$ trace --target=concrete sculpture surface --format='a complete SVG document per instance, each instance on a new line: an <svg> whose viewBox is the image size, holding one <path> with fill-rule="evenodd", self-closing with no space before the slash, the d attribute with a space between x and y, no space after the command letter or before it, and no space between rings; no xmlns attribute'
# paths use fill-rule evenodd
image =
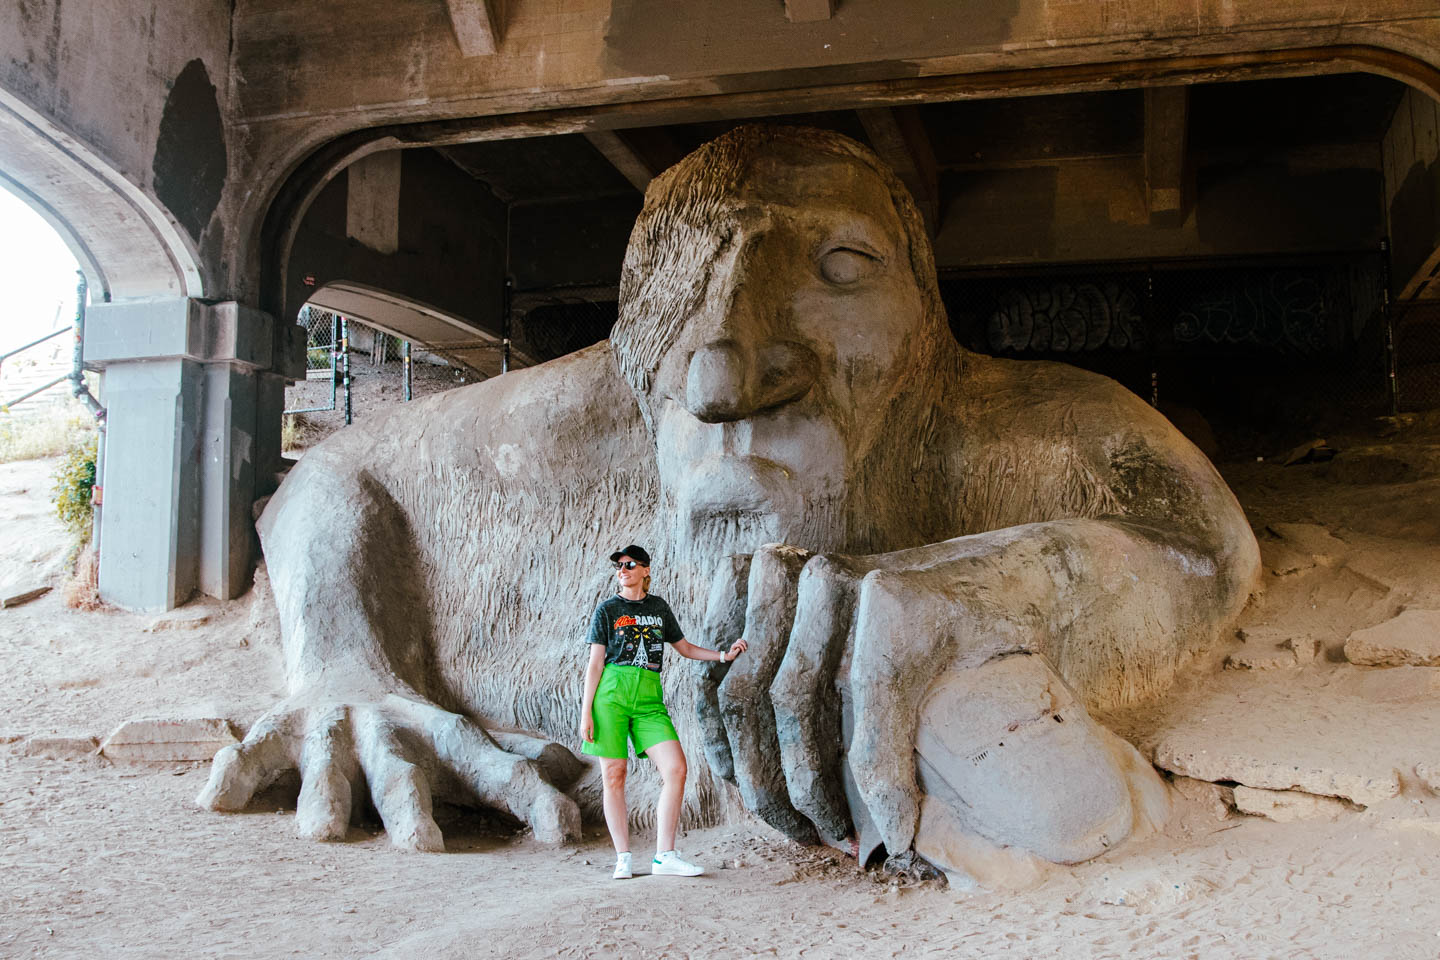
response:
<svg viewBox="0 0 1440 960"><path fill-rule="evenodd" d="M1209 462L1155 411L1112 381L1064 365L991 359L960 349L947 327L925 229L905 188L866 147L827 131L750 126L705 145L652 183L625 257L619 320L610 341L553 362L411 404L384 420L344 430L307 453L269 504L259 524L282 625L290 694L236 746L220 751L200 803L232 811L285 771L300 771L299 832L320 839L342 836L363 785L397 846L442 849L431 810L432 791L502 809L556 842L575 835L594 783L562 748L577 743L586 618L611 581L605 557L619 543L652 544L657 582L695 642L719 646L745 635L751 651L727 670L667 667L667 695L690 752L705 750L686 793L690 823L722 816L730 779L746 807L795 839L922 855L961 878L997 855L1075 862L1095 856L1166 813L1166 788L1134 751L1086 712L1163 694L1185 657L1210 643L1244 605L1258 574L1258 549L1241 509Z"/></svg>

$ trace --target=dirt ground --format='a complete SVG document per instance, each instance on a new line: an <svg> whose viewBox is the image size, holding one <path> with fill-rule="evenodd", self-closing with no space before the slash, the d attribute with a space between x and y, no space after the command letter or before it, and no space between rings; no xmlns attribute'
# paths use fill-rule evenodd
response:
<svg viewBox="0 0 1440 960"><path fill-rule="evenodd" d="M353 829L346 843L314 844L293 837L293 796L278 788L241 815L218 815L193 805L209 764L124 765L67 750L65 737L102 737L127 717L227 717L242 728L273 702L282 685L274 633L253 623L250 600L191 603L178 614L209 619L197 628L148 630L158 618L109 610L69 611L57 590L0 616L0 957L608 957L707 957L1433 958L1440 955L1440 797L1421 781L1440 761L1440 667L1357 667L1344 660L1345 637L1407 609L1440 609L1440 433L1419 423L1389 438L1369 424L1330 441L1342 452L1327 464L1238 463L1223 467L1254 522L1267 568L1265 590L1245 614L1244 634L1201 659L1171 697L1104 719L1146 752L1250 769L1293 763L1296 774L1396 778L1399 796L1319 820L1276 822L1180 795L1169 827L1084 865L1054 869L1037 887L1018 893L971 893L864 871L832 850L799 848L755 823L691 831L681 848L712 868L706 877L609 880L610 847L598 827L576 848L549 849L473 811L443 810L448 853L422 856L393 851L374 820ZM48 511L50 461L0 465L0 579L57 576L66 538Z"/></svg>

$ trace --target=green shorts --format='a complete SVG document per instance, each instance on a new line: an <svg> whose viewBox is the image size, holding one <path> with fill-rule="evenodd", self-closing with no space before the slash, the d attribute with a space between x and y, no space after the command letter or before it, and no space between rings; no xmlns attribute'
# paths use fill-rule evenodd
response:
<svg viewBox="0 0 1440 960"><path fill-rule="evenodd" d="M643 667L606 664L593 702L594 742L582 742L582 752L592 756L623 759L628 757L627 739L633 743L636 755L640 756L657 743L679 739L662 699L660 674Z"/></svg>

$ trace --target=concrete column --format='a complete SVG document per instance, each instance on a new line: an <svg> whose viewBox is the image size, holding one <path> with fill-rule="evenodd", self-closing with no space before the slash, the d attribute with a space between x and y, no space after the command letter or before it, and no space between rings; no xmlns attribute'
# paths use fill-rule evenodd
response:
<svg viewBox="0 0 1440 960"><path fill-rule="evenodd" d="M102 517L99 585L102 598L132 609L165 610L182 603L196 588L199 504L197 497L201 391L200 364L184 359L160 359L106 366L103 391L107 407L106 498Z"/></svg>
<svg viewBox="0 0 1440 960"><path fill-rule="evenodd" d="M89 309L85 350L86 365L103 369L108 417L104 510L102 517L99 587L103 599L134 610L167 610L184 602L196 589L226 600L248 588L253 552L251 508L259 484L267 483L270 464L256 464L271 435L278 439L280 415L261 400L273 392L261 384L303 368L303 339L274 336L268 315L233 302L210 304L188 298L96 305ZM272 373L277 344L284 369Z"/></svg>

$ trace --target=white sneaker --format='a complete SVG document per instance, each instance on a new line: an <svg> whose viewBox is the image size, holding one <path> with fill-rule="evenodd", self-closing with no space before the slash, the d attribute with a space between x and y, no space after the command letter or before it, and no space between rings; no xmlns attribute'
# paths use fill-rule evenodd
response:
<svg viewBox="0 0 1440 960"><path fill-rule="evenodd" d="M613 879L628 879L633 877L631 852L618 853L613 875Z"/></svg>
<svg viewBox="0 0 1440 960"><path fill-rule="evenodd" d="M704 873L704 868L700 865L688 862L680 857L678 851L672 850L656 854L652 862L652 875L684 876L689 877L698 876Z"/></svg>

